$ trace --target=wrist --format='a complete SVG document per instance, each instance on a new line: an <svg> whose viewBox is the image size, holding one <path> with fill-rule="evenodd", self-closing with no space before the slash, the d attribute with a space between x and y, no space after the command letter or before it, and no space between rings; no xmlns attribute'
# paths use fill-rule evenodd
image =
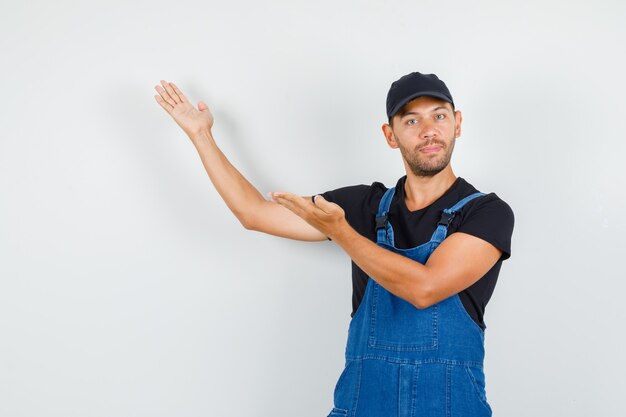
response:
<svg viewBox="0 0 626 417"><path fill-rule="evenodd" d="M194 145L211 143L215 143L210 129L205 129L207 130L203 130L196 132L188 134L189 137Z"/></svg>
<svg viewBox="0 0 626 417"><path fill-rule="evenodd" d="M350 239L353 233L357 233L349 224L345 219L338 227L334 228L333 232L327 237L334 241L341 246L343 242Z"/></svg>

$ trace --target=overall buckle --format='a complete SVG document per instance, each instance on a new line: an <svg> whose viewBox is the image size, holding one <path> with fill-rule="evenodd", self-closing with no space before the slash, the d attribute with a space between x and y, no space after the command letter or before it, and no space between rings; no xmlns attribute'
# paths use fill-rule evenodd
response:
<svg viewBox="0 0 626 417"><path fill-rule="evenodd" d="M381 228L385 228L386 227L387 219L387 215L385 214L382 216L377 216L376 219L376 225L375 229L377 230Z"/></svg>
<svg viewBox="0 0 626 417"><path fill-rule="evenodd" d="M453 212L449 213L443 212L440 219L438 223L438 225L443 225L447 227L450 225L456 214L456 212Z"/></svg>

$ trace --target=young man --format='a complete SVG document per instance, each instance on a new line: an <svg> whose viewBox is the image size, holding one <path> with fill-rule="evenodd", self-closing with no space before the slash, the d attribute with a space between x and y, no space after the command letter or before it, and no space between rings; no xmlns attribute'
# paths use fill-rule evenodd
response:
<svg viewBox="0 0 626 417"><path fill-rule="evenodd" d="M198 150L209 177L228 206L246 228L288 238L309 241L333 240L352 258L353 308L346 350L346 365L336 385L331 416L372 417L403 416L491 416L491 408L487 401L483 368L484 352L484 309L494 289L502 261L509 257L514 218L511 208L494 193L484 194L453 173L450 161L456 139L460 136L462 118L447 87L436 75L413 72L392 83L387 98L387 122L381 128L390 147L400 149L406 172L391 189L380 183L344 187L311 197L303 197L285 192L270 193L273 201L268 201L231 165L216 145L211 134L213 119L206 105L201 100L196 110L173 83L161 82L156 100L186 132Z"/></svg>

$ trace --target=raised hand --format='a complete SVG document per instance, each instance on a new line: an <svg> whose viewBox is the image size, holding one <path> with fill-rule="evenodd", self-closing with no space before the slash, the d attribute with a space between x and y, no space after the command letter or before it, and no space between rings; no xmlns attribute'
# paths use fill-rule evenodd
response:
<svg viewBox="0 0 626 417"><path fill-rule="evenodd" d="M214 121L213 117L207 106L203 101L199 101L197 109L190 103L177 86L173 83L160 80L162 86L157 85L155 88L159 94L154 96L156 100L172 117L188 136L196 135L203 131L210 130Z"/></svg>

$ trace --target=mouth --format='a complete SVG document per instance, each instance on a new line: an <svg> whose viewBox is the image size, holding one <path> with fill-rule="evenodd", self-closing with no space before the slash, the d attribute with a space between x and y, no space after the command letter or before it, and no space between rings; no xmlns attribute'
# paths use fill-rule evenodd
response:
<svg viewBox="0 0 626 417"><path fill-rule="evenodd" d="M420 152L427 153L435 153L441 150L442 148L442 146L438 145L432 145L434 146L429 146L421 148L420 151Z"/></svg>

